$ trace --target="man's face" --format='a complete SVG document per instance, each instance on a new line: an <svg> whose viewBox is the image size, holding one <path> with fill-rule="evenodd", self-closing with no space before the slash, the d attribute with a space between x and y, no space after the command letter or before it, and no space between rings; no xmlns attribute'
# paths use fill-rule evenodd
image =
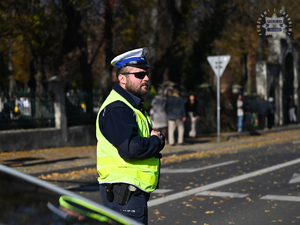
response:
<svg viewBox="0 0 300 225"><path fill-rule="evenodd" d="M142 72L147 73L148 71L144 69L140 68L130 67L125 75L122 74L121 76L124 76L120 83L123 88L136 96L141 97L147 94L148 93L149 83L149 78L147 74L145 77L141 78L136 77L135 74L136 73ZM137 76L141 75L142 74L138 74Z"/></svg>

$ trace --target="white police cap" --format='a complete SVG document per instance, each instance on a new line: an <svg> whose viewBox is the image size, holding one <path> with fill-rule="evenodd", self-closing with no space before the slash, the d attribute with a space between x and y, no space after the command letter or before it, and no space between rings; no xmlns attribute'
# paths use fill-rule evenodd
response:
<svg viewBox="0 0 300 225"><path fill-rule="evenodd" d="M146 58L149 54L149 49L145 47L144 47L142 48L141 48L129 51L115 57L111 62L112 65L117 67L117 69L119 69L126 66L139 67L150 67L147 63Z"/></svg>

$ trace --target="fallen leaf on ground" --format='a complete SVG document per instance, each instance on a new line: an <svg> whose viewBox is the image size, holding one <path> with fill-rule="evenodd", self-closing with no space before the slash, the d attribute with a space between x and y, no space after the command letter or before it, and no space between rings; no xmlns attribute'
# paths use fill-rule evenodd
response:
<svg viewBox="0 0 300 225"><path fill-rule="evenodd" d="M209 214L211 214L215 212L213 211L207 211L204 213Z"/></svg>

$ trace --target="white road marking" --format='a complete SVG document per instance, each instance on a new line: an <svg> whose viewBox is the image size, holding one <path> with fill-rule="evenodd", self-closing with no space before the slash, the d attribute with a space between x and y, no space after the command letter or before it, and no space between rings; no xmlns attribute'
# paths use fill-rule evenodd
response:
<svg viewBox="0 0 300 225"><path fill-rule="evenodd" d="M166 193L174 190L172 189L157 189L153 192L151 192L155 194Z"/></svg>
<svg viewBox="0 0 300 225"><path fill-rule="evenodd" d="M300 144L300 141L294 141L291 143L296 144Z"/></svg>
<svg viewBox="0 0 300 225"><path fill-rule="evenodd" d="M300 163L300 158L294 160L276 165L258 170L256 171L241 175L231 178L220 181L214 182L214 183L195 188L177 193L168 196L164 196L164 198L160 198L148 201L148 207L149 207L165 203L174 200L198 193L203 191L207 191L211 189L223 186L229 184L233 183L253 177L254 177L277 170L282 168Z"/></svg>
<svg viewBox="0 0 300 225"><path fill-rule="evenodd" d="M243 198L249 196L250 194L237 193L225 192L208 191L204 191L196 194L198 195L207 196L217 197L221 197L238 198Z"/></svg>
<svg viewBox="0 0 300 225"><path fill-rule="evenodd" d="M289 184L295 183L299 183L300 181L300 174L298 173L294 173L293 176L289 182Z"/></svg>
<svg viewBox="0 0 300 225"><path fill-rule="evenodd" d="M262 197L259 199L268 200L274 200L285 201L289 201L300 202L300 197L296 196L288 196L272 195L267 195Z"/></svg>
<svg viewBox="0 0 300 225"><path fill-rule="evenodd" d="M167 168L163 168L161 169L161 173L165 174L168 173L191 173L199 171L213 168L227 165L235 163L237 163L236 159L231 161L225 162L217 164L207 166L199 168L187 169L188 168L182 169L177 169Z"/></svg>

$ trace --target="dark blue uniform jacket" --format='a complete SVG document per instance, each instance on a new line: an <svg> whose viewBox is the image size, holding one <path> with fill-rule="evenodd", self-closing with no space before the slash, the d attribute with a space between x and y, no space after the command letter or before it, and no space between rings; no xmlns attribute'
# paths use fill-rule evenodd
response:
<svg viewBox="0 0 300 225"><path fill-rule="evenodd" d="M107 140L117 148L120 156L125 159L130 159L137 158L144 159L154 157L160 157L161 154L159 153L163 148L165 144L165 138L163 138L163 144L157 136L151 136L148 138L139 136L137 122L132 109L124 103L120 101L116 101L106 106L99 117L99 125L101 132ZM124 89L118 84L113 85L113 89L127 100L133 107L138 109L144 113L143 104L143 99L137 97L133 95ZM149 126L150 132L151 132L150 124Z"/></svg>

